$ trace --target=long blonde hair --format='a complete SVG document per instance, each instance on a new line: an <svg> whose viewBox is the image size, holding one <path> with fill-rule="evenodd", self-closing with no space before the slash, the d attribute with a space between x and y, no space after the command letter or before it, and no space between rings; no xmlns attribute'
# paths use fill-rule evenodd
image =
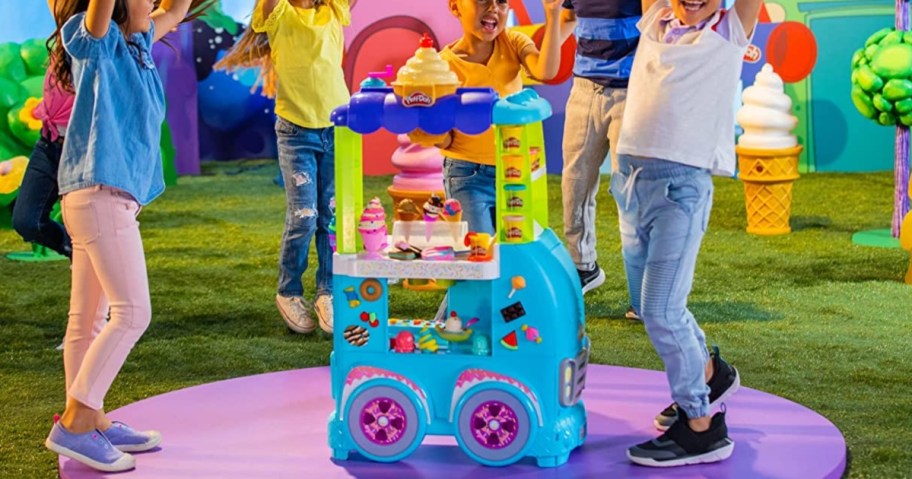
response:
<svg viewBox="0 0 912 479"><path fill-rule="evenodd" d="M250 68L260 68L259 76L251 91L255 91L258 85L262 84L262 95L273 99L276 95L278 78L271 57L271 48L266 33L253 31L253 21L257 16L257 10L261 8L260 1L256 1L250 23L240 38L223 58L214 64L214 69L230 72ZM327 4L329 0L313 0L314 8L319 8Z"/></svg>

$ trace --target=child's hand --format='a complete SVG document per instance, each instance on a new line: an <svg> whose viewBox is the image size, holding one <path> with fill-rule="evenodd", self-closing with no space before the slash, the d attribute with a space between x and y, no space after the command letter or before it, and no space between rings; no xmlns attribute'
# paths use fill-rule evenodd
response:
<svg viewBox="0 0 912 479"><path fill-rule="evenodd" d="M423 131L420 128L408 133L408 136L411 142L426 147L439 147L448 141L449 132L438 135L432 135Z"/></svg>
<svg viewBox="0 0 912 479"><path fill-rule="evenodd" d="M542 0L542 1L546 15L553 17L559 14L564 0Z"/></svg>

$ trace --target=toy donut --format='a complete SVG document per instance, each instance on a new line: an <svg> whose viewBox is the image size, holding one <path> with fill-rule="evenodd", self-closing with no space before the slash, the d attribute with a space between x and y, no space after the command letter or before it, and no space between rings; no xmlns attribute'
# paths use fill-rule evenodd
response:
<svg viewBox="0 0 912 479"><path fill-rule="evenodd" d="M371 302L378 300L382 294L382 287L379 281L373 278L363 280L359 288L361 297L365 300Z"/></svg>

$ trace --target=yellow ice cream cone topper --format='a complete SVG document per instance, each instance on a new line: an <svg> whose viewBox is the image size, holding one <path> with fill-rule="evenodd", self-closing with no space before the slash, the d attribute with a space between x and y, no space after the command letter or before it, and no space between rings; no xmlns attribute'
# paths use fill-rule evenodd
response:
<svg viewBox="0 0 912 479"><path fill-rule="evenodd" d="M454 94L460 83L458 77L450 68L448 63L440 57L439 53L434 47L434 41L428 34L424 34L420 40L419 47L414 56L398 71L396 80L392 84L395 93L399 96L404 107L430 107L434 105L438 98Z"/></svg>

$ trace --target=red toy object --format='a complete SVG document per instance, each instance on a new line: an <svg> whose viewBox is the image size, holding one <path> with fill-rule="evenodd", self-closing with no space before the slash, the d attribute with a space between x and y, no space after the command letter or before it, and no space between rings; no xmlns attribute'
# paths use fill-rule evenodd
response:
<svg viewBox="0 0 912 479"><path fill-rule="evenodd" d="M807 77L811 72L816 62L817 56L817 44L813 33L808 27L801 23L793 21L787 21L782 23L770 33L766 48L767 62L772 65L776 73L787 83L794 83Z"/></svg>
<svg viewBox="0 0 912 479"><path fill-rule="evenodd" d="M518 343L516 331L512 331L500 339L500 344L506 348L514 351L518 350Z"/></svg>
<svg viewBox="0 0 912 479"><path fill-rule="evenodd" d="M398 353L413 353L416 348L414 335L408 331L400 331L393 340L393 350Z"/></svg>

